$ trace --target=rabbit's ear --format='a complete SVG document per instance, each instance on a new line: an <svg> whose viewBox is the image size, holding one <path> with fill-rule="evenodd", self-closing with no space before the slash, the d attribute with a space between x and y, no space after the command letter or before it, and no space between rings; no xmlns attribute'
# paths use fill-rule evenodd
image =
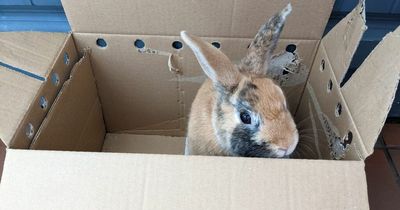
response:
<svg viewBox="0 0 400 210"><path fill-rule="evenodd" d="M268 66L269 61L276 46L287 16L289 15L292 9L290 2L281 12L273 16L269 21L262 25L249 47L247 54L241 61L239 68L241 72L256 75L265 76Z"/></svg>
<svg viewBox="0 0 400 210"><path fill-rule="evenodd" d="M229 88L236 86L239 82L241 76L239 72L226 55L218 49L212 45L204 41L197 36L191 35L184 31L181 32L181 37L185 43L189 46L194 53L199 63L203 70L210 79L216 84L222 85L222 87Z"/></svg>

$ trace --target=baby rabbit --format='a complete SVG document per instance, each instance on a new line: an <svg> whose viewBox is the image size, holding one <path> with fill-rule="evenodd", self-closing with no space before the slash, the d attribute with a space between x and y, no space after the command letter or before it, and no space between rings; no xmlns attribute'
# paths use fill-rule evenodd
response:
<svg viewBox="0 0 400 210"><path fill-rule="evenodd" d="M247 54L241 61L240 65L234 65L225 54L210 44L205 42L198 37L191 35L184 31L181 32L181 37L194 53L202 69L208 77L199 90L192 105L189 122L186 142L185 155L213 155L259 157L287 157L294 151L299 139L297 128L287 107L285 97L280 87L270 79L266 77L269 62L278 40L286 18L291 11L290 3L278 14L274 16L262 26L249 47Z"/></svg>

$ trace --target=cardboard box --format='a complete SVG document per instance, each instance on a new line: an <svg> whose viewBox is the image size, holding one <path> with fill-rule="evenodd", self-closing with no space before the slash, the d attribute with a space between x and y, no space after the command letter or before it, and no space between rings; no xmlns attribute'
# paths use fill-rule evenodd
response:
<svg viewBox="0 0 400 210"><path fill-rule="evenodd" d="M274 78L283 86L299 129L307 134L300 140L298 156L303 159L274 159L227 157L183 156L184 137L190 105L200 85L205 78L192 52L185 45L179 50L179 31L184 30L203 37L210 42L218 42L222 51L235 61L244 56L248 45L262 23L288 3L277 0L248 2L244 0L200 1L177 0L168 2L155 0L151 1L140 0L132 1L63 1L63 5L72 29L71 34L27 32L12 32L0 33L0 97L0 138L8 148L0 188L0 205L2 209L368 209L367 188L363 160L373 152L373 147L393 100L399 78L400 54L396 52L400 43L400 29L388 34L343 87L339 86L366 27L363 1L322 39L322 35L333 5L333 0L292 0L293 11L288 19L276 51ZM295 53L285 51L288 45L295 44ZM293 74L283 71L285 67L295 70Z"/></svg>

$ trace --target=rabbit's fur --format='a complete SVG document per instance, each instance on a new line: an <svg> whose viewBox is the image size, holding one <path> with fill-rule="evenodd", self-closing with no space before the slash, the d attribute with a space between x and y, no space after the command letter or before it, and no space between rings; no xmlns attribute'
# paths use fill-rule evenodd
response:
<svg viewBox="0 0 400 210"><path fill-rule="evenodd" d="M225 54L210 44L203 41L199 38L182 31L181 36L184 42L191 48L208 78L200 88L192 105L189 122L185 153L191 155L219 155L261 157L288 157L294 150L298 142L298 132L293 119L286 105L286 100L281 88L270 79L265 76L271 56L276 46L287 15L291 12L290 4L262 26L250 46L246 55L239 65L234 65Z"/></svg>

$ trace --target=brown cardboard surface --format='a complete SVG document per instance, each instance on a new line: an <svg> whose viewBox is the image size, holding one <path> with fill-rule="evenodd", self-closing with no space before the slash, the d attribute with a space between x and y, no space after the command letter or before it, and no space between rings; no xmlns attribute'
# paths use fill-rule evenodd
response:
<svg viewBox="0 0 400 210"><path fill-rule="evenodd" d="M230 37L253 38L260 25L279 11L289 2L287 1L274 0L264 1L260 0L249 2L245 0L229 0L215 1L211 0L197 1L176 0L167 2L158 0L149 1L145 0L127 1L122 0L112 1L66 1L62 1L65 12L73 32L121 34L166 35L178 35L180 31L186 30L199 36L216 37ZM282 38L313 39L320 39L324 30L333 6L333 0L309 0L305 1L297 0L291 0L293 12L288 19L285 28L282 33Z"/></svg>
<svg viewBox="0 0 400 210"><path fill-rule="evenodd" d="M284 160L279 159L191 156L124 154L108 153L62 152L15 150L8 150L0 190L0 201L3 209L167 209L308 209L368 209L368 200L363 161Z"/></svg>
<svg viewBox="0 0 400 210"><path fill-rule="evenodd" d="M17 73L2 66L0 66L0 93L1 97L0 110L0 138L4 143L5 145L9 145L20 123L28 109L41 85L42 85L42 82L36 79Z"/></svg>
<svg viewBox="0 0 400 210"><path fill-rule="evenodd" d="M183 155L185 146L185 137L156 136L158 135L145 135L123 134L118 134L108 133L105 138L102 150L104 152L132 153L137 153L160 154L179 154Z"/></svg>
<svg viewBox="0 0 400 210"><path fill-rule="evenodd" d="M46 77L50 71L57 54L63 46L69 34L63 33L30 32L0 32L0 61L7 64L27 71L39 76Z"/></svg>
<svg viewBox="0 0 400 210"><path fill-rule="evenodd" d="M29 124L33 125L33 134L36 134L37 130L45 117L64 81L69 77L70 71L73 65L77 60L77 54L74 43L71 36L68 36L66 40L62 42L63 48L58 52L56 52L55 59L46 76L39 89L36 89L32 94L34 97L26 111L19 113L24 118L19 122L19 126L16 130L12 130L14 133L13 137L6 146L12 148L29 148L32 138L28 138L26 132ZM47 101L47 105L45 108L41 107L41 98L44 97ZM54 75L57 75L58 83L54 83ZM22 87L26 85L23 83L15 83ZM29 37L30 33L23 33L25 37ZM69 62L65 62L66 55ZM22 74L16 72L17 76ZM44 43L36 43L40 45ZM18 43L14 44L18 46Z"/></svg>
<svg viewBox="0 0 400 210"><path fill-rule="evenodd" d="M325 50L331 62L332 68L335 74L336 79L339 83L342 82L346 72L348 69L353 56L364 33L367 29L365 17L365 2L362 0L358 6L350 13L344 18L331 30L326 34L322 40L324 44Z"/></svg>
<svg viewBox="0 0 400 210"><path fill-rule="evenodd" d="M348 107L348 101L343 97L340 82L351 61L351 59L366 28L365 23L365 18L364 3L362 0L359 5L333 28L322 40L316 55L306 89L302 99L302 102L297 113L308 112L311 103L315 108L316 123L323 129L319 130L314 129L314 133L310 135L315 138L315 132L319 132L318 139L318 143L322 155L326 157L355 160L366 157L368 152L361 139L357 125L353 120L351 111ZM352 132L352 139L351 143L345 147L343 145L344 139L347 133ZM340 116L336 113L336 109L339 103L342 107ZM309 130L311 127L310 120L305 127ZM329 83L331 83L330 89L327 88Z"/></svg>
<svg viewBox="0 0 400 210"><path fill-rule="evenodd" d="M92 151L100 151L104 140L105 132L105 128L95 82L88 55L86 55L75 65L71 73L71 78L65 82L61 90L31 145L31 149L54 150Z"/></svg>
<svg viewBox="0 0 400 210"><path fill-rule="evenodd" d="M362 138L367 154L365 157L371 154L375 143L382 128L393 101L399 80L400 74L400 56L397 49L400 44L400 28L397 28L394 32L387 34L366 59L356 72L352 76L342 89L343 95L346 100L348 108L352 114L352 117Z"/></svg>
<svg viewBox="0 0 400 210"><path fill-rule="evenodd" d="M96 78L106 124L108 132L116 132L143 133L147 130L168 130L175 129L180 131L172 135L180 135L186 128L185 118L190 111L190 106L200 86L204 80L205 76L193 54L185 44L181 50L177 50L172 47L172 41L180 41L180 37L168 36L150 36L99 34L73 33L78 48L91 47L91 55L94 73ZM234 62L238 63L245 54L251 39L227 38L203 38L210 42L220 42L222 51ZM283 40L278 43L276 54L282 53L288 44L296 44L299 56L306 67L310 68L318 41L314 40ZM290 108L296 108L301 95L302 88L304 84L300 84L297 88L292 88L287 94ZM178 57L174 64L180 69L179 75L168 70L168 57L171 53ZM146 49L153 53L141 53L134 45L136 38L144 41ZM95 41L99 38L104 39L108 45L104 48L97 46Z"/></svg>

